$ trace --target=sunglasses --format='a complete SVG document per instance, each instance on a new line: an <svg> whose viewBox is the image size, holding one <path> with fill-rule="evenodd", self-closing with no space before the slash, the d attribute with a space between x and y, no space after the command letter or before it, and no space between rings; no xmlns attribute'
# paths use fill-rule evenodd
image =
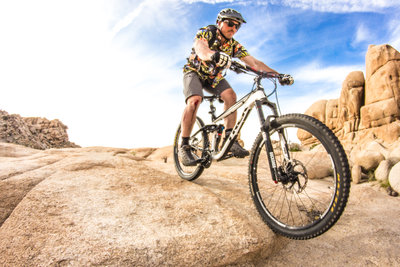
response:
<svg viewBox="0 0 400 267"><path fill-rule="evenodd" d="M224 20L224 22L230 27L235 27L238 31L241 26L241 24L239 23L235 23L234 21L230 20Z"/></svg>

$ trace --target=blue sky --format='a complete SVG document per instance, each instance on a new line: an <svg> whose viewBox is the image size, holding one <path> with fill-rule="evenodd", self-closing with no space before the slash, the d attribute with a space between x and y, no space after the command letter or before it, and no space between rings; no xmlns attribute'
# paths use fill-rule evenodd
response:
<svg viewBox="0 0 400 267"><path fill-rule="evenodd" d="M365 55L368 45L390 43L395 49L400 50L400 3L396 0L364 1L323 1L300 0L234 1L122 0L111 1L85 0L31 0L0 1L0 109L25 116L37 116L60 120L69 127L70 140L82 146L145 147L170 146L184 106L181 69L190 51L197 28L215 23L216 16L221 9L231 7L241 12L247 22L234 37L245 46L251 54L279 72L292 74L296 83L290 87L280 87L279 94L282 113L303 112L314 102L320 99L338 98L342 82L349 72L357 70L365 71ZM239 97L247 93L251 86L251 78L228 73L227 78ZM258 129L255 111L241 133L247 147L251 146ZM201 107L200 116L207 118L205 102ZM263 87L269 88L267 81Z"/></svg>

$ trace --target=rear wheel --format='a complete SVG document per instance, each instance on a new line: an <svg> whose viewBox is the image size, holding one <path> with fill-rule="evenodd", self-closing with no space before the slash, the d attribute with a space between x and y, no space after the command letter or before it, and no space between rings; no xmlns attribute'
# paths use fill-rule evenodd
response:
<svg viewBox="0 0 400 267"><path fill-rule="evenodd" d="M180 124L175 134L174 145L174 151L173 149L174 156L175 168L177 172L180 177L186 180L193 180L199 177L202 173L204 169L204 165L198 164L195 166L184 166L182 163L178 152L181 145L182 140L181 135L181 126ZM203 131L200 130L204 125L203 121L197 116L195 124L192 131L192 135L190 137L189 144L195 157L199 159L205 156L204 148L207 142L207 135L205 135Z"/></svg>
<svg viewBox="0 0 400 267"><path fill-rule="evenodd" d="M251 194L256 207L262 218L272 230L287 237L295 239L307 239L315 237L323 233L335 224L343 212L349 195L350 181L350 174L348 162L345 152L339 141L329 128L319 121L311 117L300 114L290 114L277 118L271 125L270 136L278 170L278 181L273 181L270 171L265 145L265 140L260 132L253 146L250 159L249 174L249 182ZM289 149L290 160L284 159L284 145L283 139L285 139Z"/></svg>

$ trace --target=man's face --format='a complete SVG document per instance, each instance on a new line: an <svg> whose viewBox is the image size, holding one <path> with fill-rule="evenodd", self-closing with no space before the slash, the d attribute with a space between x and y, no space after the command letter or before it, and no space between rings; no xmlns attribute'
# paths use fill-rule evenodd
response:
<svg viewBox="0 0 400 267"><path fill-rule="evenodd" d="M219 23L220 29L224 36L226 36L230 40L237 31L240 26L240 23L236 21L227 19L225 19L220 22Z"/></svg>

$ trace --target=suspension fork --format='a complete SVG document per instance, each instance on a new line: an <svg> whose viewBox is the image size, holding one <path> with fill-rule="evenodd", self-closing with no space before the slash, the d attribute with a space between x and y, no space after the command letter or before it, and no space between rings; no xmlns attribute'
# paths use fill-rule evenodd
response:
<svg viewBox="0 0 400 267"><path fill-rule="evenodd" d="M255 103L258 113L261 126L261 130L265 143L265 147L270 168L273 181L276 183L280 181L281 174L277 166L273 148L272 143L270 136L271 123L274 123L274 120L270 120L279 116L277 109L275 104L266 99L264 100L256 100ZM283 129L279 129L278 132L280 139L280 144L286 160L290 160L289 151L285 134ZM262 109L262 104L266 105L273 111L274 115L268 116L266 120Z"/></svg>

